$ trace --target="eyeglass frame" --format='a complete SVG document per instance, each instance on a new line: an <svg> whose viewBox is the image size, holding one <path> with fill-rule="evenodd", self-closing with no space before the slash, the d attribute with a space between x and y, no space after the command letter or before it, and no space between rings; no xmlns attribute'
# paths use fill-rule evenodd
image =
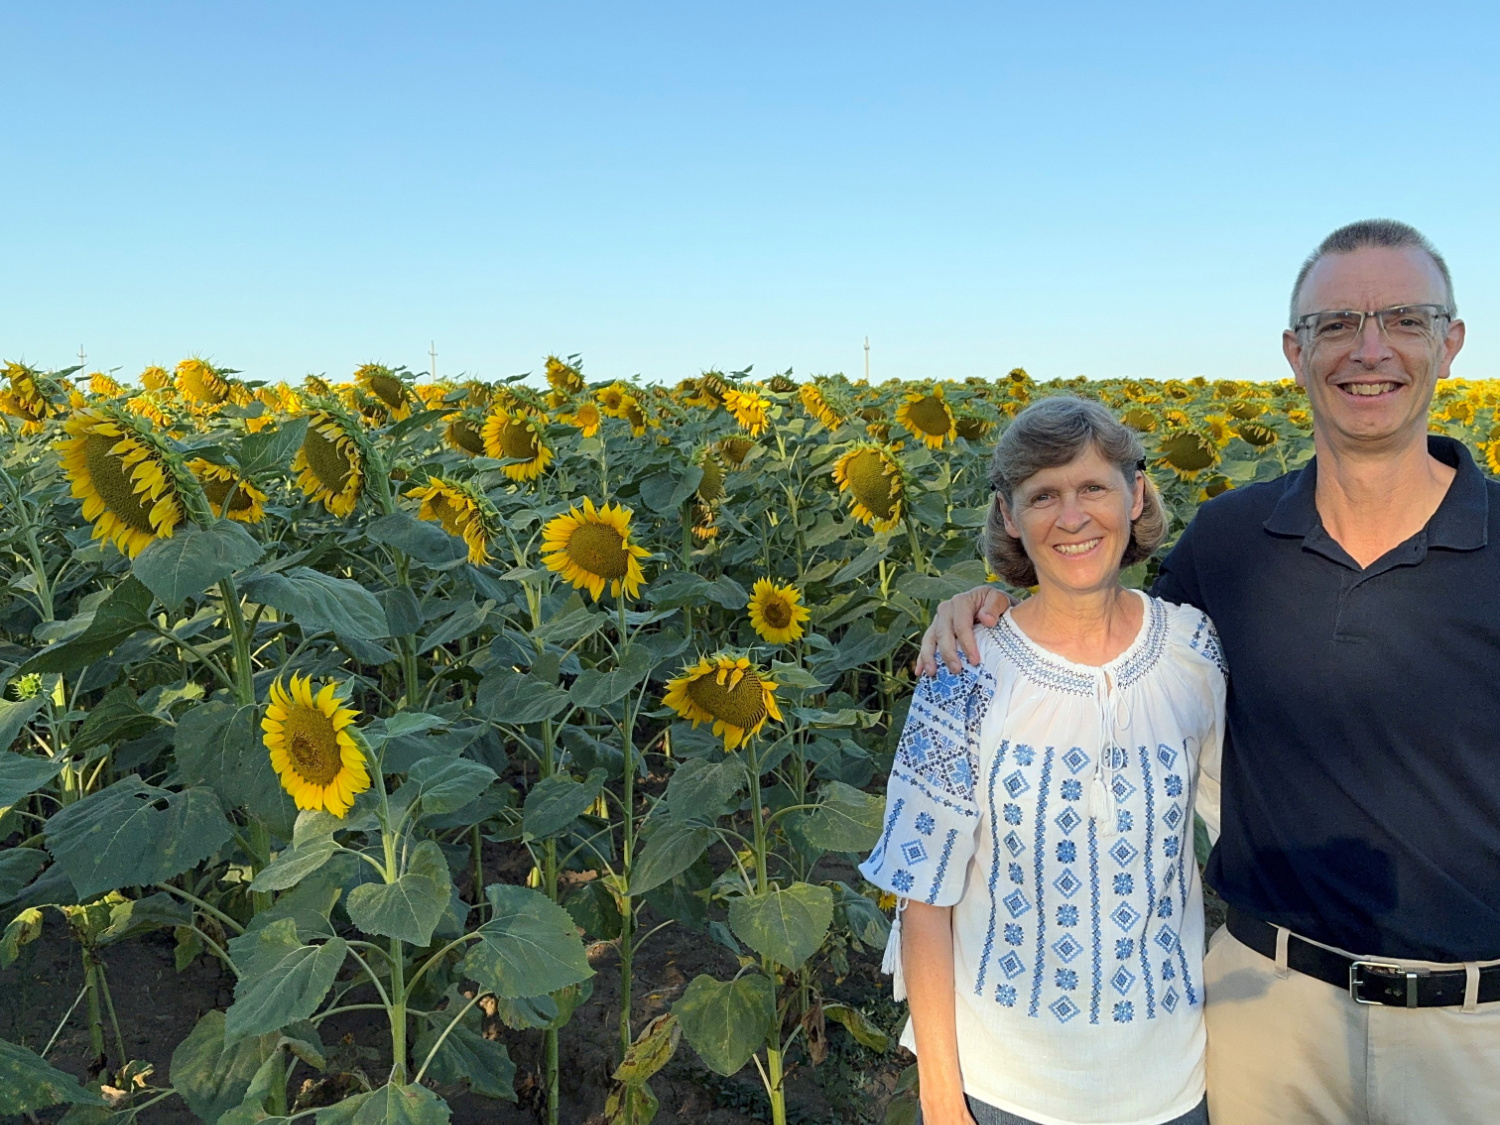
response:
<svg viewBox="0 0 1500 1125"><path fill-rule="evenodd" d="M1389 340L1390 336L1382 317L1408 309L1424 309L1433 311L1434 321L1440 318L1448 321L1451 326L1455 318L1455 311L1451 306L1434 303L1407 303L1375 310L1335 309L1321 310L1309 313L1295 319L1291 330L1299 336L1311 327L1317 318L1336 314L1357 315L1359 320L1351 340L1361 339L1364 325L1370 317L1375 317L1382 336ZM1317 338L1313 336L1313 344L1318 343Z"/></svg>

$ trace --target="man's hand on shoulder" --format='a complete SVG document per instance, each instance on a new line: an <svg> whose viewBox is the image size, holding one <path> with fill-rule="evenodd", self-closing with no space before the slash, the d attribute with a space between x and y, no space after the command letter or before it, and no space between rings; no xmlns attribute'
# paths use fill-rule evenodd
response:
<svg viewBox="0 0 1500 1125"><path fill-rule="evenodd" d="M973 628L976 623L993 627L1012 603L1010 596L993 586L980 586L941 602L938 606L933 620L923 636L920 653L913 667L918 676L937 675L939 656L949 672L958 673L962 666L959 656L960 648L972 664L979 662L979 651Z"/></svg>

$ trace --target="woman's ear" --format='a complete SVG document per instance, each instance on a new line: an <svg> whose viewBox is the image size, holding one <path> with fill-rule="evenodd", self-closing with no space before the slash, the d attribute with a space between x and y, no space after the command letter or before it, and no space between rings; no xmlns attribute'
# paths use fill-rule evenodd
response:
<svg viewBox="0 0 1500 1125"><path fill-rule="evenodd" d="M1021 531L1013 520L1010 512L1000 493L996 491L993 501L1000 509L1006 533L1014 539L1021 540Z"/></svg>
<svg viewBox="0 0 1500 1125"><path fill-rule="evenodd" d="M1130 520L1133 522L1141 517L1144 507L1146 484L1146 473L1142 470L1136 470L1134 477L1134 495L1131 508Z"/></svg>

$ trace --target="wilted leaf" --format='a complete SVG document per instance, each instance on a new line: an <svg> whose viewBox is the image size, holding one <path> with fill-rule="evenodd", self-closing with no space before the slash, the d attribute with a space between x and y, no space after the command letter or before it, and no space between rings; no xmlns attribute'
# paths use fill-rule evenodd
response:
<svg viewBox="0 0 1500 1125"><path fill-rule="evenodd" d="M805 883L794 883L790 887L730 900L729 923L735 935L758 953L787 968L797 969L818 949L832 921L833 911L833 895L829 888Z"/></svg>

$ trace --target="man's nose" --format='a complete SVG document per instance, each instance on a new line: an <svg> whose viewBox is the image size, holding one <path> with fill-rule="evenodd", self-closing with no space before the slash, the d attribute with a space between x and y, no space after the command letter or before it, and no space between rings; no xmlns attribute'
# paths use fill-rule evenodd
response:
<svg viewBox="0 0 1500 1125"><path fill-rule="evenodd" d="M1391 348L1376 316L1366 316L1351 356L1355 361L1368 366L1375 366L1391 355Z"/></svg>

